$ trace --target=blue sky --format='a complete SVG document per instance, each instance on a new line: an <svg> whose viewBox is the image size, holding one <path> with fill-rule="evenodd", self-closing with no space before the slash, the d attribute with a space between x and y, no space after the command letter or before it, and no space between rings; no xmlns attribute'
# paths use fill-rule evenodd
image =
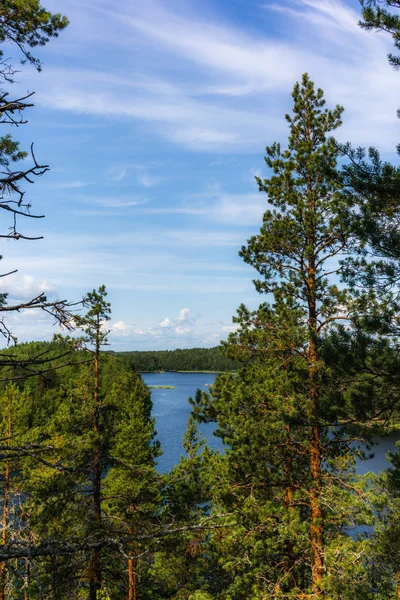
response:
<svg viewBox="0 0 400 600"><path fill-rule="evenodd" d="M26 148L34 141L38 160L50 163L51 171L26 190L36 212L47 214L44 221L26 222L23 232L46 237L42 242L3 242L3 272L18 267L19 273L2 281L12 298L24 298L45 289L51 297L78 299L87 291L105 283L112 303L111 340L113 349L154 349L216 345L232 328L231 318L240 302L254 307L261 301L251 285L255 273L238 258L239 247L259 228L267 198L258 192L253 175L268 175L263 162L264 145L287 139L284 113L290 110L292 85L306 70L318 86L323 87L329 105L342 104L346 108L343 127L336 134L341 141L350 140L356 145L377 145L385 156L392 159L400 134L396 111L399 104L400 77L388 67L385 56L392 46L384 35L363 32L357 26L359 8L358 1L320 0L283 0L279 2L239 0L138 0L117 3L110 0L42 0L47 9L68 15L71 23L67 30L39 52L45 66L40 74L27 65L21 68L18 87L20 92L35 90L35 106L29 114L29 124L13 132ZM12 326L20 341L51 338L54 331L51 321L31 312L12 317ZM8 53L17 57L15 48Z"/></svg>

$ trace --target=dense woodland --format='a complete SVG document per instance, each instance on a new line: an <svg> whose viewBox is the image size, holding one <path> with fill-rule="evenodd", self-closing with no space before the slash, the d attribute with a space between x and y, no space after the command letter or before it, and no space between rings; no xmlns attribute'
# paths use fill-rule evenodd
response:
<svg viewBox="0 0 400 600"><path fill-rule="evenodd" d="M30 309L50 312L71 334L57 335L52 342L12 345L0 354L0 600L78 599L253 600L394 600L400 598L400 454L391 455L392 468L377 474L358 475L356 465L377 435L384 435L399 421L400 403L399 287L400 265L400 167L382 161L377 148L366 151L339 144L332 135L342 124L343 107L326 108L324 95L306 73L293 89L293 110L287 115L288 145L273 143L266 148L267 179L257 178L257 186L268 202L261 227L241 248L240 257L254 268L261 303L255 311L241 304L234 319L238 329L217 349L119 355L106 351L111 310L104 285L88 293L77 307L66 301L50 302L42 295L17 305L7 303L7 275L0 301L0 332L10 344L15 340L6 313ZM155 464L161 452L151 414L151 396L137 371L165 369L215 369L223 371L208 392L196 392L184 442L186 456L166 475L159 474ZM13 44L33 66L42 67L31 53L67 27L67 18L47 12L37 0L0 0L0 42ZM33 155L31 170L19 171L13 164L27 157L8 134L0 140L0 161L3 166L0 208L11 214L13 225L5 237L21 239L17 220L32 216L19 186L46 172ZM362 27L390 33L400 48L400 2L363 2ZM1 123L23 125L27 98L11 100L6 90L0 96ZM210 450L198 432L199 422L214 422L225 453ZM3 89L12 86L14 71L3 56L0 72ZM400 58L390 54L390 63L397 68Z"/></svg>
<svg viewBox="0 0 400 600"><path fill-rule="evenodd" d="M139 351L118 353L120 356L125 359L131 364L133 369L139 372L162 371L211 371L215 372L236 370L236 363L223 354L218 346L213 348L197 348L156 351Z"/></svg>

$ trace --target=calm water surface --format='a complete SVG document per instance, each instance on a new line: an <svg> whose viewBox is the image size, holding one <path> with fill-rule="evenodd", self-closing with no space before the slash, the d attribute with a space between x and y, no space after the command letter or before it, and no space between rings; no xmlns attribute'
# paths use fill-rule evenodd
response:
<svg viewBox="0 0 400 600"><path fill-rule="evenodd" d="M168 385L175 386L175 389L152 389L153 413L156 419L157 434L163 450L163 455L159 458L158 467L161 472L165 473L178 463L183 452L182 441L190 411L188 397L194 397L197 389L207 390L206 384L213 384L216 374L163 372L165 373L143 373L142 376L145 383L149 385ZM371 459L360 463L358 467L359 474L371 471L376 473L390 465L386 459L387 452L396 452L396 441L400 441L400 431L387 437L377 440L378 444L373 447L371 451L375 456ZM203 424L198 428L207 438L208 445L214 449L222 448L221 441L213 435L215 424Z"/></svg>
<svg viewBox="0 0 400 600"><path fill-rule="evenodd" d="M153 415L156 420L157 437L161 444L163 454L158 460L158 468L163 473L168 471L179 462L181 456L184 452L182 441L186 428L187 421L190 415L191 407L188 401L189 397L194 397L197 389L208 390L206 384L210 385L215 381L216 374L162 372L164 373L142 373L142 378L147 385L166 385L175 386L175 389L152 389ZM207 439L208 444L212 449L222 448L220 440L213 435L215 424L200 424L199 430Z"/></svg>

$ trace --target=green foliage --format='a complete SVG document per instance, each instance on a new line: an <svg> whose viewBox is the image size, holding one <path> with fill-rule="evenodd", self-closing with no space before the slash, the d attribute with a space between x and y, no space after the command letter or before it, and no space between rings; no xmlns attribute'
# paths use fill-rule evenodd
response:
<svg viewBox="0 0 400 600"><path fill-rule="evenodd" d="M144 351L122 352L117 354L127 360L134 370L138 372L169 371L209 371L213 372L224 371L231 371L237 369L237 363L225 357L218 347L213 348L198 348L157 351Z"/></svg>
<svg viewBox="0 0 400 600"><path fill-rule="evenodd" d="M60 14L53 14L43 8L38 0L3 0L2 3L0 19L0 43L8 42L17 45L23 55L23 61L30 61L38 70L42 69L40 60L32 55L29 49L39 46L43 46L53 37L57 37L60 31L64 29L68 24L68 19ZM4 51L0 51L0 57L4 56Z"/></svg>
<svg viewBox="0 0 400 600"><path fill-rule="evenodd" d="M112 464L104 480L104 495L107 499L105 508L109 519L115 515L119 517L112 528L128 532L143 527L149 517L157 512L160 499L159 483L160 479L155 470L155 460L160 454L159 443L155 443L154 419L151 418L151 403L149 391L139 377L125 374L112 385L109 394L110 409L113 413L113 434L110 440L110 457Z"/></svg>
<svg viewBox="0 0 400 600"><path fill-rule="evenodd" d="M329 600L396 600L400 569L400 454L391 456L393 468L377 477L356 475L356 459L364 454L355 444L385 430L398 411L400 375L397 326L400 241L398 234L399 169L382 161L376 149L353 151L349 145L340 147L331 135L341 124L343 108L326 109L323 94L305 74L293 89L294 113L285 116L290 129L287 149L276 142L265 149L269 178L256 180L268 203L261 229L241 248L240 256L257 270L256 290L267 297L254 312L241 304L234 321L239 327L220 348L152 352L106 353L100 351L108 343L106 326L111 310L104 285L85 296L86 314L75 317L75 324L85 332L83 340L25 344L4 352L0 396L0 474L3 525L1 550L28 546L28 560L15 558L0 566L0 592L8 598L98 598L140 598L144 600L247 600L318 598ZM139 371L221 371L208 394L199 390L191 403L193 408L184 440L185 455L167 476L158 475L155 462L162 451L156 439L150 392L138 375ZM4 0L0 17L0 42L17 44L25 61L42 68L30 49L44 45L68 24L65 17L47 12L37 0ZM399 2L364 1L362 27L389 31L400 49L399 18L390 11ZM8 135L0 139L0 164L6 168L27 156ZM198 431L197 422L215 422L225 453L210 451ZM0 70L4 81L12 82L14 70L4 62ZM0 95L0 115L6 116L7 94ZM336 161L345 154L351 162L339 171ZM50 549L34 558L31 551L47 544ZM389 55L389 62L397 69L400 57ZM36 368L41 371L36 378L25 380ZM60 368L68 354L68 367ZM22 108L12 105L11 115Z"/></svg>
<svg viewBox="0 0 400 600"><path fill-rule="evenodd" d="M19 149L19 143L12 140L11 135L9 134L0 138L0 164L4 167L9 167L11 162L16 162L25 158L26 158L27 154Z"/></svg>
<svg viewBox="0 0 400 600"><path fill-rule="evenodd" d="M159 444L155 440L154 422L151 417L151 400L149 391L137 374L133 374L125 363L112 354L106 353L101 358L103 374L99 391L102 406L99 415L99 431L93 429L93 376L90 364L77 360L76 364L53 372L49 378L21 380L19 392L15 386L5 389L0 399L3 408L1 426L7 427L10 410L19 432L15 428L12 444L13 467L12 494L21 499L10 514L10 539L26 544L51 543L56 550L53 555L40 557L31 563L30 598L70 598L87 597L89 587L88 562L91 552L85 549L64 555L62 550L68 543L83 544L99 535L121 540L120 546L106 548L101 552L105 576L98 597L122 598L127 595L127 555L137 554L138 589L145 598L154 587L149 577L153 554L151 536L161 525L160 515L162 479L155 469L155 461L160 452ZM103 516L100 533L93 519L93 450L101 441L101 487ZM25 579L25 561L6 561L13 568L6 572L8 589L20 589ZM17 347L26 354L52 346L52 351L57 353L57 344L41 343ZM131 542L129 535L149 535L149 541ZM1 448L1 464L3 469L9 455ZM74 350L81 359L83 352Z"/></svg>
<svg viewBox="0 0 400 600"><path fill-rule="evenodd" d="M360 0L362 8L362 20L358 23L364 30L382 31L390 33L395 47L398 51L400 48L400 17L390 9L396 8L400 8L400 4L399 0ZM390 65L396 69L400 69L400 57L389 52L387 57Z"/></svg>

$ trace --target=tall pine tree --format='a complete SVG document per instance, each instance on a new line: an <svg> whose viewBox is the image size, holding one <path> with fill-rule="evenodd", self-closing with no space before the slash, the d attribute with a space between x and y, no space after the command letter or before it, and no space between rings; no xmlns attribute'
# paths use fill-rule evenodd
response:
<svg viewBox="0 0 400 600"><path fill-rule="evenodd" d="M272 174L268 179L258 179L259 190L267 194L268 205L259 234L252 237L240 252L244 260L259 272L255 288L269 298L254 312L241 305L235 320L240 327L224 347L228 356L243 363L236 377L224 374L217 378L210 397L197 398L195 412L199 418L217 421L217 430L227 447L226 456L219 459L212 492L215 512L234 514L228 519L226 534L213 535L210 543L226 574L225 592L218 592L221 598L337 598L346 598L361 597L367 590L367 576L363 564L356 562L352 573L345 569L365 541L351 538L348 531L357 524L370 522L371 514L365 485L354 473L355 452L350 443L359 433L344 424L355 419L358 389L354 384L351 395L334 364L337 358L331 350L331 336L344 330L343 323L350 323L360 306L339 283L345 267L340 262L351 250L352 232L349 228L349 214L355 198L342 193L336 163L340 151L330 134L341 125L342 107L326 110L322 90L316 90L306 74L293 89L294 113L286 116L290 131L288 148L283 150L278 142L266 148L266 162ZM346 554L347 564L340 558Z"/></svg>
<svg viewBox="0 0 400 600"><path fill-rule="evenodd" d="M105 328L106 322L110 319L111 305L106 300L107 293L104 285L88 293L84 300L84 306L88 308L86 315L75 317L76 326L83 330L85 334L86 347L93 355L93 405L92 409L93 421L93 429L95 437L93 450L92 477L93 492L92 493L94 522L98 531L101 532L102 520L102 505L101 488L103 449L103 432L101 426L101 414L103 406L100 394L100 354L102 347L108 343L107 338L108 332ZM90 581L90 600L97 600L102 578L101 569L101 558L99 549L93 549L89 567Z"/></svg>

